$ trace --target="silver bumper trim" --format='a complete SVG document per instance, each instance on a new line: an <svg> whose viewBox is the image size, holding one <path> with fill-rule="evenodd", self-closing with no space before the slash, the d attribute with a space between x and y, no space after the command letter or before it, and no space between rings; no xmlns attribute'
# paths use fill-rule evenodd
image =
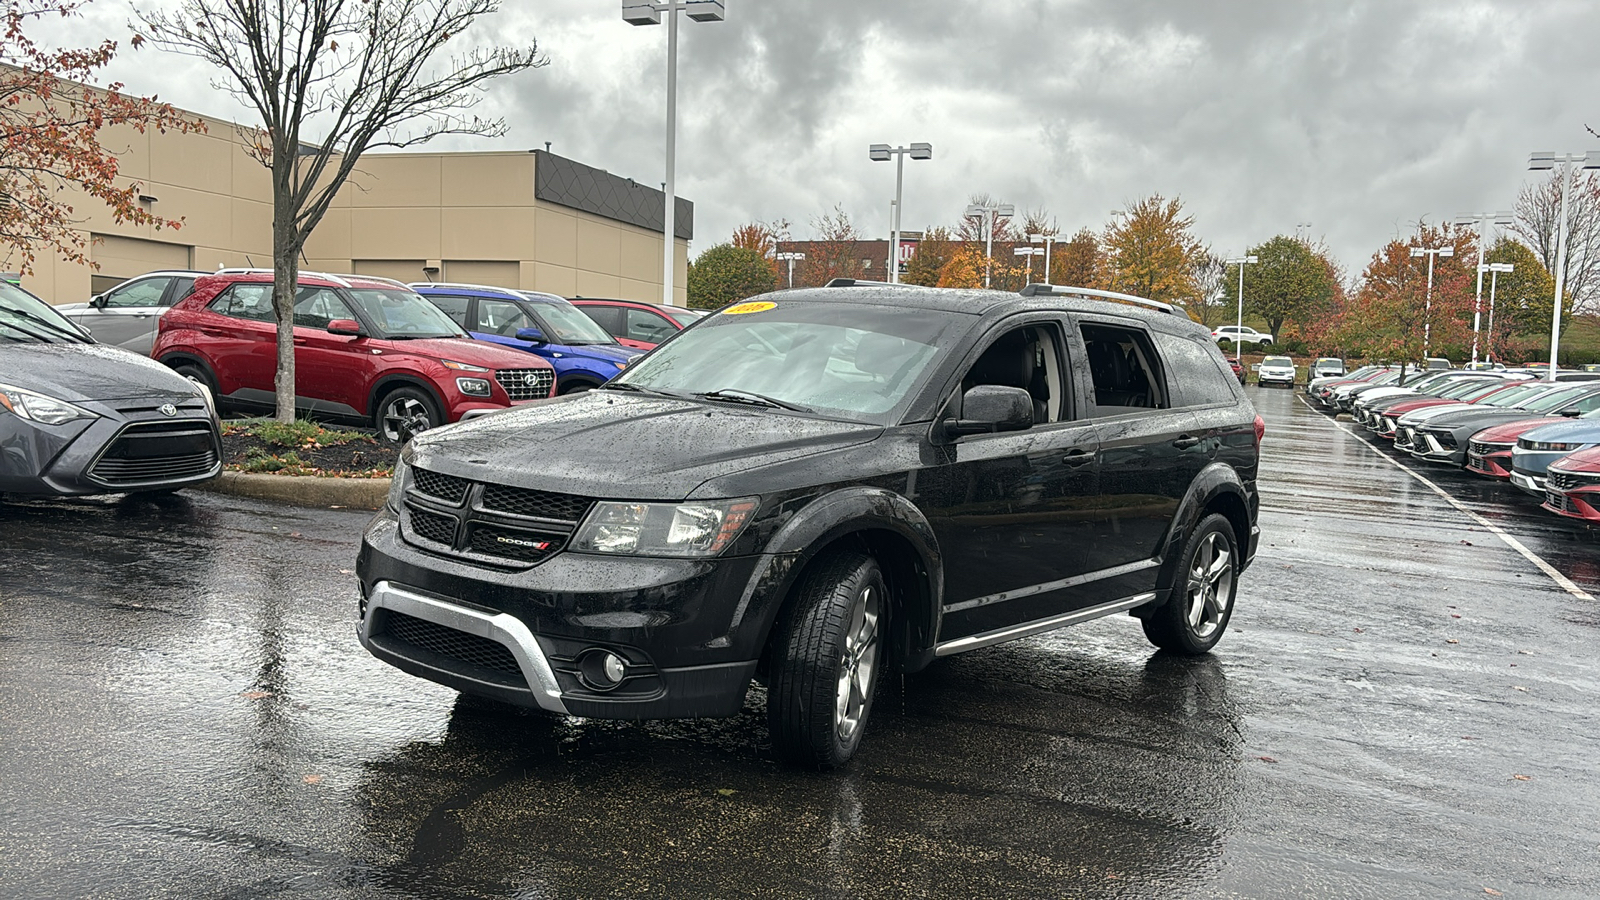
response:
<svg viewBox="0 0 1600 900"><path fill-rule="evenodd" d="M360 637L364 644L369 640L374 611L382 608L495 641L506 646L516 660L538 705L547 711L567 715L559 686L548 660L531 632L521 620L504 613L490 613L461 606L444 599L425 595L400 588L387 581L381 581L373 586L368 598L367 612L360 625Z"/></svg>

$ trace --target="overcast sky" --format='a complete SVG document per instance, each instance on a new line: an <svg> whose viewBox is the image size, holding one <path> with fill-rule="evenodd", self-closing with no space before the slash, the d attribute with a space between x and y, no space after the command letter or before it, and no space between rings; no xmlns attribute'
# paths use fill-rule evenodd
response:
<svg viewBox="0 0 1600 900"><path fill-rule="evenodd" d="M790 0L727 0L727 22L685 23L680 33L678 192L697 204L693 254L721 241L744 221L789 219L796 238L809 237L812 218L840 203L868 236L886 237L894 164L868 161L869 143L932 142L935 159L906 163L905 228L954 223L974 192L1052 214L1063 232L1103 227L1110 211L1152 193L1182 197L1201 239L1227 255L1303 225L1357 273L1377 247L1419 220L1512 206L1531 150L1579 151L1600 146L1584 125L1600 125L1600 4L1590 0L999 0ZM649 184L663 180L666 28L627 26L616 0L506 0L504 9L461 43L536 40L551 64L490 86L479 112L505 117L511 132L501 139L443 138L432 146L451 149L527 149L550 141L555 152ZM244 110L210 87L207 66L148 47L125 54L108 72L130 89L224 118L247 119ZM76 44L128 33L128 0L94 0L88 20L47 34Z"/></svg>

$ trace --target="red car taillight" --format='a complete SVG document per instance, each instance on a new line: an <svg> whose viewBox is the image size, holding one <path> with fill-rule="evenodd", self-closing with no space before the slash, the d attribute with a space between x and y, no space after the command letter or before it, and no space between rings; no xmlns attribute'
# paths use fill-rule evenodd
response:
<svg viewBox="0 0 1600 900"><path fill-rule="evenodd" d="M1258 414L1255 418L1253 422L1256 446L1259 447L1264 438L1266 427L1263 417Z"/></svg>

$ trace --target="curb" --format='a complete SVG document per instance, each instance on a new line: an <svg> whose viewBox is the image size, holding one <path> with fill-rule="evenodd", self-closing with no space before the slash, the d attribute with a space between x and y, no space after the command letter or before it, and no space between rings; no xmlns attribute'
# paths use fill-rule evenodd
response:
<svg viewBox="0 0 1600 900"><path fill-rule="evenodd" d="M376 510L383 506L391 485L391 478L369 478L355 479L311 476L290 476L224 471L217 478L195 487L207 492L321 508L337 507Z"/></svg>

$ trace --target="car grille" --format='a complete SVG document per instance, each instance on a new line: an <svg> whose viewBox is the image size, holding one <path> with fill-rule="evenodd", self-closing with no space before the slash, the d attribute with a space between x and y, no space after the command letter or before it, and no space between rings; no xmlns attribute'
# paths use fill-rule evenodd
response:
<svg viewBox="0 0 1600 900"><path fill-rule="evenodd" d="M1421 433L1442 448L1452 450L1456 448L1456 441L1453 432L1437 431L1427 431Z"/></svg>
<svg viewBox="0 0 1600 900"><path fill-rule="evenodd" d="M1552 490L1548 490L1546 495L1545 506L1557 512L1570 512L1571 510L1567 496L1563 493Z"/></svg>
<svg viewBox="0 0 1600 900"><path fill-rule="evenodd" d="M473 481L415 467L402 518L402 534L407 541L428 550L502 566L521 567L536 565L563 549L578 523L594 502L591 498Z"/></svg>
<svg viewBox="0 0 1600 900"><path fill-rule="evenodd" d="M1548 473L1547 486L1553 489L1564 490L1600 484L1600 476L1587 474L1573 473L1552 469Z"/></svg>
<svg viewBox="0 0 1600 900"><path fill-rule="evenodd" d="M545 398L550 396L555 380L554 369L510 369L496 371L496 378L511 400L516 401Z"/></svg>
<svg viewBox="0 0 1600 900"><path fill-rule="evenodd" d="M205 476L217 468L219 459L214 429L208 420L139 423L127 426L103 452L89 472L92 477L108 485L127 486L188 480Z"/></svg>
<svg viewBox="0 0 1600 900"><path fill-rule="evenodd" d="M1469 445L1469 452L1477 456L1483 457L1499 451L1506 448L1506 445L1498 445L1484 442L1472 441Z"/></svg>
<svg viewBox="0 0 1600 900"><path fill-rule="evenodd" d="M522 679L521 668L508 647L493 640L391 610L385 617L385 629L394 639L431 653L450 658L469 665Z"/></svg>

